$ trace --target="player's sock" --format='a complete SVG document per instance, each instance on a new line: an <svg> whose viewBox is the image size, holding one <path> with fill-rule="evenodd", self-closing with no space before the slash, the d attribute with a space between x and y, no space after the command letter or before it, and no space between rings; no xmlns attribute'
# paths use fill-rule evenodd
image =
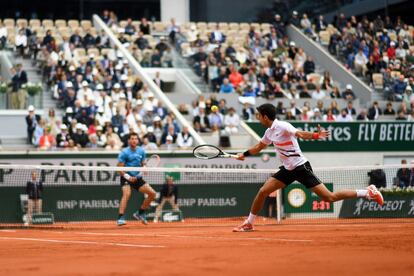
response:
<svg viewBox="0 0 414 276"><path fill-rule="evenodd" d="M359 198L365 198L367 196L368 192L368 190L356 190L357 196Z"/></svg>
<svg viewBox="0 0 414 276"><path fill-rule="evenodd" d="M118 217L119 220L122 216L123 217L124 214L119 214Z"/></svg>
<svg viewBox="0 0 414 276"><path fill-rule="evenodd" d="M139 216L140 215L144 214L145 210L145 209L140 208L138 211Z"/></svg>
<svg viewBox="0 0 414 276"><path fill-rule="evenodd" d="M248 218L247 221L251 224L253 224L256 217L256 215L255 215L251 213L250 213Z"/></svg>

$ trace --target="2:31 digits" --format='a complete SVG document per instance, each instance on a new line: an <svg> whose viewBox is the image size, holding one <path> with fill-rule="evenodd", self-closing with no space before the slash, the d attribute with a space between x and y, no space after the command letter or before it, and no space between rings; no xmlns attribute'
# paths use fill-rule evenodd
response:
<svg viewBox="0 0 414 276"><path fill-rule="evenodd" d="M329 210L331 209L331 204L330 202L320 201L314 200L312 203L312 211L316 211Z"/></svg>

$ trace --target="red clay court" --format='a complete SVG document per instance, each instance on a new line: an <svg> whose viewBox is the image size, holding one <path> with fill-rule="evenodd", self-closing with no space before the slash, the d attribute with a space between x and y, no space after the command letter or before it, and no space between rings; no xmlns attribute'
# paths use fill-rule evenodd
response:
<svg viewBox="0 0 414 276"><path fill-rule="evenodd" d="M178 223L164 223L144 225L133 221L121 228L109 223L63 225L50 228L22 229L0 229L0 275L168 275L269 275L273 274L286 275L411 275L414 270L414 224L412 220L402 219L374 220L336 220L331 223L316 224L302 221L291 221L277 225L259 220L255 232L245 233L231 233L232 227L241 221L237 220L217 223L212 220Z"/></svg>

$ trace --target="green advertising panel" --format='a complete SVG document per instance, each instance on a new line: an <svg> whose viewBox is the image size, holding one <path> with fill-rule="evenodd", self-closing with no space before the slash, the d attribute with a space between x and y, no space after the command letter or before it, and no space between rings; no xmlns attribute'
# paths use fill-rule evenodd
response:
<svg viewBox="0 0 414 276"><path fill-rule="evenodd" d="M289 185L283 190L284 199L284 207L285 213L314 213L325 212L332 213L334 210L334 206L332 203L323 201L315 194L310 190L306 188L302 185L298 183L294 183ZM331 191L333 191L333 183L325 183L326 187Z"/></svg>
<svg viewBox="0 0 414 276"><path fill-rule="evenodd" d="M349 123L331 122L328 123L324 122L291 122L293 126L299 129L312 132L317 130L317 125L320 124L322 128L329 129L332 135L327 139L318 141L310 140L300 140L301 150L310 152L335 151L414 151L414 122L404 122L396 121L394 122L353 122ZM251 122L247 124L260 136L264 135L265 128L258 122Z"/></svg>
<svg viewBox="0 0 414 276"><path fill-rule="evenodd" d="M384 205L382 206L378 205L376 202L367 200L362 198L357 199L345 200L342 205L339 216L341 218L414 218L414 194L402 195L388 195L384 194Z"/></svg>
<svg viewBox="0 0 414 276"><path fill-rule="evenodd" d="M111 185L93 186L61 186L45 187L43 195L43 212L49 212L53 214L55 222L70 221L82 221L115 220L117 216L121 194L121 190L119 186ZM253 184L228 183L224 184L197 184L179 185L179 190L177 202L184 218L204 218L245 216L249 212L251 203L261 184ZM0 223L7 223L22 222L22 213L20 202L20 194L25 193L25 187L0 187L0 198L3 208L0 208ZM132 215L139 207L142 202L143 198L142 194L133 190L126 213L127 219L132 219ZM161 185L152 185L156 191L161 191ZM149 211L149 216L153 218L154 206ZM166 210L171 206L165 205Z"/></svg>

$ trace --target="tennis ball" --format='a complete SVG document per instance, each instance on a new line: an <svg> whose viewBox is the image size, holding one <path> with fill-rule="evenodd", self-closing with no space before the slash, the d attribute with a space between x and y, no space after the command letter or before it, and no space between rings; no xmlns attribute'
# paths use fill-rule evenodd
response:
<svg viewBox="0 0 414 276"><path fill-rule="evenodd" d="M218 109L219 108L215 105L214 104L211 108L212 113L213 112L216 112Z"/></svg>

